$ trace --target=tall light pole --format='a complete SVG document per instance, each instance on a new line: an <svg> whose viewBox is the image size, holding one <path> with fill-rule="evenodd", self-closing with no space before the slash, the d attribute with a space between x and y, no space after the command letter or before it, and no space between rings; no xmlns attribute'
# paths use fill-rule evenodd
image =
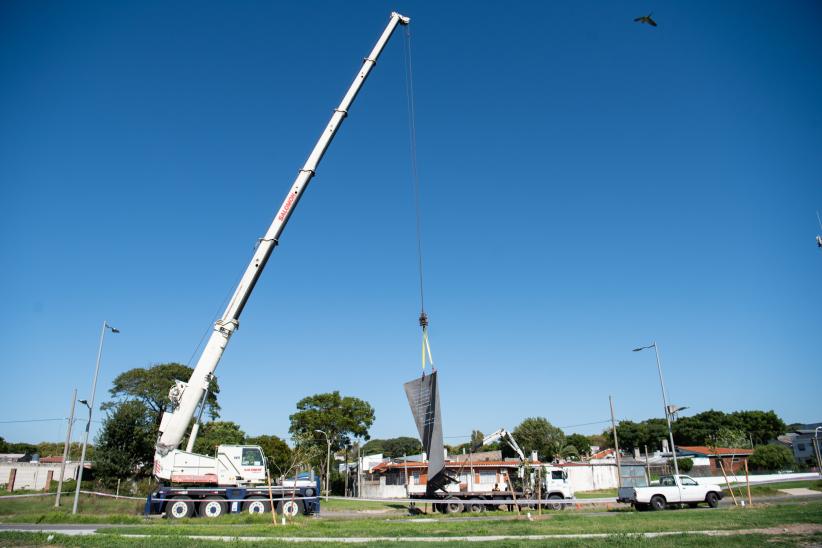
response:
<svg viewBox="0 0 822 548"><path fill-rule="evenodd" d="M83 475L84 463L87 447L94 404L95 395L101 360L104 338L107 329L114 333L120 333L118 329L111 326L104 320L101 331L95 369L91 391L90 402L85 400L78 400L88 407L89 414L84 436L84 438L79 465L76 489L73 505L72 514L77 513L80 490Z"/></svg>
<svg viewBox="0 0 822 548"><path fill-rule="evenodd" d="M818 472L822 478L822 455L820 449L819 436L819 432L822 426L818 426L815 430L813 439L814 445L815 455L817 460Z"/></svg>
<svg viewBox="0 0 822 548"><path fill-rule="evenodd" d="M71 436L74 419L74 415L77 393L77 389L74 387L70 411L70 416L68 420L66 438L61 466L60 475L55 502L55 507L59 507L62 493L62 488L64 479L66 463L71 442Z"/></svg>
<svg viewBox="0 0 822 548"><path fill-rule="evenodd" d="M675 446L672 432L672 428L669 410L664 383L658 347L657 343L654 341L651 345L633 349L634 352L638 352L653 347L655 351L659 377L661 387L665 416L666 418L673 459L675 473L678 477L679 472Z"/></svg>
<svg viewBox="0 0 822 548"><path fill-rule="evenodd" d="M329 493L330 467L330 458L331 442L329 437L326 432L322 430L316 429L315 432L323 434L325 436L327 443L327 450L326 473L325 484L326 498L326 502L328 501Z"/></svg>

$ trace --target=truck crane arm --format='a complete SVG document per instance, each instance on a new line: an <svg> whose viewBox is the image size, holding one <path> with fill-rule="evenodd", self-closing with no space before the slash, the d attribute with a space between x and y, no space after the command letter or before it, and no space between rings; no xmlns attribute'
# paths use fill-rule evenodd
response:
<svg viewBox="0 0 822 548"><path fill-rule="evenodd" d="M155 471L161 459L177 448L190 424L197 406L208 387L208 382L219 362L230 338L239 325L239 318L280 236L310 181L315 174L317 167L361 88L376 63L378 57L398 25L407 25L411 19L395 12L391 14L388 24L369 55L363 61L362 66L338 107L334 111L329 123L322 133L284 200L268 230L261 239L233 295L220 319L214 324L214 328L190 378L187 382L177 381L169 393L172 409L162 415L159 438L156 444Z"/></svg>
<svg viewBox="0 0 822 548"><path fill-rule="evenodd" d="M501 428L483 439L483 445L491 443L503 438L505 439L518 455L522 462L527 461L523 452L512 435L504 428Z"/></svg>

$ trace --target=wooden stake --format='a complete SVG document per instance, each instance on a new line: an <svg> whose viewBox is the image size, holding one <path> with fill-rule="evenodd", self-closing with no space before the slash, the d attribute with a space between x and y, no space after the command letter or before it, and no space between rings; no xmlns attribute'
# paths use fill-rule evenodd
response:
<svg viewBox="0 0 822 548"><path fill-rule="evenodd" d="M511 481L510 476L507 470L505 472L507 484L512 496L514 503L514 507L518 515L522 515L520 513L519 504L518 506L515 492L514 487Z"/></svg>
<svg viewBox="0 0 822 548"><path fill-rule="evenodd" d="M745 472L746 475L747 493L749 507L752 506L752 501L750 485L749 477L749 473L747 461L747 457L744 462Z"/></svg>
<svg viewBox="0 0 822 548"><path fill-rule="evenodd" d="M271 509L272 521L275 526L277 525L276 513L273 501L272 488L270 476L270 472L266 469L266 476L267 480L268 490L270 505Z"/></svg>
<svg viewBox="0 0 822 548"><path fill-rule="evenodd" d="M537 487L538 493L538 515L542 515L542 506L541 502L542 498L541 482L541 478L543 469L541 463L538 469L538 483Z"/></svg>
<svg viewBox="0 0 822 548"><path fill-rule="evenodd" d="M724 478L725 478L726 484L732 497L735 506L738 506L738 504L733 490L728 479L723 466L721 457L718 457L717 459Z"/></svg>

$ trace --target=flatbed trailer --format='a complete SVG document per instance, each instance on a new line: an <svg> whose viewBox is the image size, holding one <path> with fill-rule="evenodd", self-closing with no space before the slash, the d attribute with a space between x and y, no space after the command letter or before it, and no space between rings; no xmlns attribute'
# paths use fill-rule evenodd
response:
<svg viewBox="0 0 822 548"><path fill-rule="evenodd" d="M518 500L529 500L534 497L518 491L496 491L490 492L484 491L480 492L460 491L461 492L436 493L433 498L442 499L442 503L431 503L434 511L447 514L464 512L477 513L488 511L499 510L512 511L516 505L522 508L529 505L522 505L517 503ZM431 498L424 493L414 493L409 495L409 498L427 500ZM411 502L411 507L415 508L424 503Z"/></svg>
<svg viewBox="0 0 822 548"><path fill-rule="evenodd" d="M283 514L287 516L319 514L320 510L320 486L318 478L315 483L309 485L285 486L275 485L269 486L237 487L199 487L161 486L147 497L144 512L146 516L155 515L176 519L198 516L205 517L216 517L230 513L270 513L272 500L277 514Z"/></svg>

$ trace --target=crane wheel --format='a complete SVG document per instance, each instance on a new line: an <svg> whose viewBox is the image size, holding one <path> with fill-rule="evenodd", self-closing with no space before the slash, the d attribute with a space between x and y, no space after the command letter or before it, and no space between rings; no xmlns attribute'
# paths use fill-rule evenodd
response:
<svg viewBox="0 0 822 548"><path fill-rule="evenodd" d="M188 518L192 516L194 512L194 503L186 496L172 498L168 503L166 509L166 516L173 519L177 519Z"/></svg>
<svg viewBox="0 0 822 548"><path fill-rule="evenodd" d="M301 500L286 500L277 505L277 513L282 514L288 517L293 517L301 513L303 509L303 505Z"/></svg>
<svg viewBox="0 0 822 548"><path fill-rule="evenodd" d="M254 496L247 498L243 505L243 511L250 514L261 514L270 512L271 507L269 500L261 496Z"/></svg>
<svg viewBox="0 0 822 548"><path fill-rule="evenodd" d="M227 503L224 498L217 496L211 496L204 499L199 505L199 515L208 518L215 518L224 515L227 511Z"/></svg>

